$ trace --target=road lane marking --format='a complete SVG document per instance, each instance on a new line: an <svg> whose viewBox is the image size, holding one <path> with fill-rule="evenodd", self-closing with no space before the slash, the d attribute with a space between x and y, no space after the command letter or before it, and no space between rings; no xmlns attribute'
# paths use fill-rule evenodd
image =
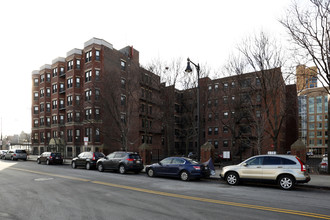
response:
<svg viewBox="0 0 330 220"><path fill-rule="evenodd" d="M266 211L281 213L310 217L324 219L330 219L330 215L326 215L322 214L306 212L295 210L284 209L264 206L252 205L241 203L231 202L205 198L197 197L165 192L146 189L128 186L99 181L94 181L87 179L68 176L55 174L36 171L24 169L9 167L9 169L17 170L19 171L28 172L36 174L45 175L62 178L79 181L102 185L117 188L146 193L151 194L170 197L202 202L238 207L247 208Z"/></svg>

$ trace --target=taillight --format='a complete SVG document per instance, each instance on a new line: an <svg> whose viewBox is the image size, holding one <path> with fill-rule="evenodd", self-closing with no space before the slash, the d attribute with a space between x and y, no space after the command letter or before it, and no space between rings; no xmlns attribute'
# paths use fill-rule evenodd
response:
<svg viewBox="0 0 330 220"><path fill-rule="evenodd" d="M200 170L200 166L194 166L192 167L196 170Z"/></svg>
<svg viewBox="0 0 330 220"><path fill-rule="evenodd" d="M306 167L305 166L300 159L301 158L296 157L296 158L299 162L301 166L301 170L302 172L306 171Z"/></svg>
<svg viewBox="0 0 330 220"><path fill-rule="evenodd" d="M321 166L327 166L327 163L321 163Z"/></svg>
<svg viewBox="0 0 330 220"><path fill-rule="evenodd" d="M52 159L52 156L49 156L49 159Z"/></svg>
<svg viewBox="0 0 330 220"><path fill-rule="evenodd" d="M95 153L93 153L93 157L92 160L96 160L95 155Z"/></svg>
<svg viewBox="0 0 330 220"><path fill-rule="evenodd" d="M130 161L134 161L134 159L128 158L125 160Z"/></svg>
<svg viewBox="0 0 330 220"><path fill-rule="evenodd" d="M16 156L16 154L13 154L13 156Z"/></svg>

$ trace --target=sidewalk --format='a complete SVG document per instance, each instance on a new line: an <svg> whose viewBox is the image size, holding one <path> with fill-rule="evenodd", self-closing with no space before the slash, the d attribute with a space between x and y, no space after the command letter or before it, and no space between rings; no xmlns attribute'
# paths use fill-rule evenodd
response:
<svg viewBox="0 0 330 220"><path fill-rule="evenodd" d="M302 187L310 188L321 189L330 190L330 175L324 174L319 175L315 174L310 174L311 178L310 182L304 184L300 184L297 186ZM217 166L215 169L215 171L216 171L214 176L210 176L210 178L209 179L217 181L220 181L226 184L225 181L220 178L220 170ZM38 156L34 155L29 155L28 158L29 161L36 161ZM64 164L69 165L71 165L71 159L64 159ZM145 170L141 171L144 172L145 172Z"/></svg>

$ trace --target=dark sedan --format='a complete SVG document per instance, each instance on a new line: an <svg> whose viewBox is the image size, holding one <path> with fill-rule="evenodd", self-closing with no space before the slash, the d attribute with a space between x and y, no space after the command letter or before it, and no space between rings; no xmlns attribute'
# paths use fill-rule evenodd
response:
<svg viewBox="0 0 330 220"><path fill-rule="evenodd" d="M39 155L37 159L37 163L40 164L44 162L48 165L53 164L63 164L63 159L61 153L55 152L45 152L40 155Z"/></svg>
<svg viewBox="0 0 330 220"><path fill-rule="evenodd" d="M160 176L179 177L182 181L187 181L191 179L199 179L204 177L208 177L210 175L208 167L193 160L188 158L182 157L168 157L157 163L150 165L146 166L146 171L147 175L151 177L156 176Z"/></svg>
<svg viewBox="0 0 330 220"><path fill-rule="evenodd" d="M119 152L114 152L108 155L107 157L99 159L97 162L97 168L101 173L105 170L114 170L118 171L122 174L126 173L128 171L134 171L135 173L139 173L144 168L143 165L142 160L139 154L132 152L127 152L117 151Z"/></svg>

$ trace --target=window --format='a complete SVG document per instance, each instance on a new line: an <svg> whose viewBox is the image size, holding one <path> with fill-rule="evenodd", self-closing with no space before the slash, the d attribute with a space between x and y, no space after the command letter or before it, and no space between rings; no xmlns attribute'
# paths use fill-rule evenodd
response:
<svg viewBox="0 0 330 220"><path fill-rule="evenodd" d="M72 142L73 140L73 130L69 129L67 131L67 142Z"/></svg>
<svg viewBox="0 0 330 220"><path fill-rule="evenodd" d="M53 100L52 103L52 109L57 109L57 100Z"/></svg>
<svg viewBox="0 0 330 220"><path fill-rule="evenodd" d="M67 88L72 88L73 86L73 78L71 78L67 80Z"/></svg>
<svg viewBox="0 0 330 220"><path fill-rule="evenodd" d="M52 87L52 93L56 93L57 91L57 84L53 84Z"/></svg>
<svg viewBox="0 0 330 220"><path fill-rule="evenodd" d="M38 86L39 84L39 79L38 78L34 78L34 86Z"/></svg>
<svg viewBox="0 0 330 220"><path fill-rule="evenodd" d="M80 78L76 78L76 88L80 88Z"/></svg>
<svg viewBox="0 0 330 220"><path fill-rule="evenodd" d="M88 141L91 141L92 135L92 129L90 128L85 128L85 137L88 137Z"/></svg>
<svg viewBox="0 0 330 220"><path fill-rule="evenodd" d="M43 73L41 76L40 74L40 83L43 83L45 81Z"/></svg>
<svg viewBox="0 0 330 220"><path fill-rule="evenodd" d="M73 113L71 112L69 113L67 113L67 122L72 122L73 120Z"/></svg>
<svg viewBox="0 0 330 220"><path fill-rule="evenodd" d="M52 118L52 124L57 124L58 117L56 116L58 115L53 115Z"/></svg>
<svg viewBox="0 0 330 220"><path fill-rule="evenodd" d="M60 99L60 103L59 108L61 109L65 108L65 103L63 99Z"/></svg>
<svg viewBox="0 0 330 220"><path fill-rule="evenodd" d="M38 92L34 92L34 100L38 100L39 94Z"/></svg>
<svg viewBox="0 0 330 220"><path fill-rule="evenodd" d="M126 105L126 96L125 95L121 95L121 105L124 106Z"/></svg>
<svg viewBox="0 0 330 220"><path fill-rule="evenodd" d="M322 115L318 115L316 116L317 120L318 121L322 121L323 118Z"/></svg>
<svg viewBox="0 0 330 220"><path fill-rule="evenodd" d="M90 70L86 72L85 73L85 82L90 82L92 79L92 71Z"/></svg>
<svg viewBox="0 0 330 220"><path fill-rule="evenodd" d="M124 70L125 72L126 68L126 62L122 60L121 61L121 70Z"/></svg>
<svg viewBox="0 0 330 220"><path fill-rule="evenodd" d="M85 101L87 101L91 100L92 90L89 90L85 91Z"/></svg>
<svg viewBox="0 0 330 220"><path fill-rule="evenodd" d="M46 117L46 126L50 126L51 122L50 117Z"/></svg>
<svg viewBox="0 0 330 220"><path fill-rule="evenodd" d="M51 107L50 103L46 103L46 111L49 112L50 112L50 107L51 109L50 105Z"/></svg>
<svg viewBox="0 0 330 220"><path fill-rule="evenodd" d="M208 88L209 91L212 91L212 85L209 85Z"/></svg>
<svg viewBox="0 0 330 220"><path fill-rule="evenodd" d="M228 127L224 126L223 129L223 133L228 133L229 130Z"/></svg>
<svg viewBox="0 0 330 220"><path fill-rule="evenodd" d="M95 70L95 80L98 81L100 80L100 70Z"/></svg>
<svg viewBox="0 0 330 220"><path fill-rule="evenodd" d="M264 157L263 161L263 165L280 165L281 163L281 158L279 157Z"/></svg>
<svg viewBox="0 0 330 220"><path fill-rule="evenodd" d="M257 94L256 98L256 102L259 103L261 102L261 95L259 94Z"/></svg>
<svg viewBox="0 0 330 220"><path fill-rule="evenodd" d="M252 158L246 162L246 164L251 166L252 165L262 165L263 157L256 157Z"/></svg>
<svg viewBox="0 0 330 220"><path fill-rule="evenodd" d="M219 84L215 84L214 87L215 91L218 91L219 87Z"/></svg>
<svg viewBox="0 0 330 220"><path fill-rule="evenodd" d="M76 112L75 115L75 122L80 122L80 112Z"/></svg>
<svg viewBox="0 0 330 220"><path fill-rule="evenodd" d="M40 105L40 112L44 112L44 104L42 102Z"/></svg>
<svg viewBox="0 0 330 220"><path fill-rule="evenodd" d="M214 134L217 135L219 134L219 129L220 128L216 127L214 129Z"/></svg>
<svg viewBox="0 0 330 220"><path fill-rule="evenodd" d="M89 51L85 53L85 63L90 62L92 59L92 51Z"/></svg>
<svg viewBox="0 0 330 220"><path fill-rule="evenodd" d="M67 106L71 106L73 103L73 96L71 95L69 96L67 96Z"/></svg>
<svg viewBox="0 0 330 220"><path fill-rule="evenodd" d="M228 147L229 146L228 141L229 140L224 140L223 143L223 147Z"/></svg>
<svg viewBox="0 0 330 220"><path fill-rule="evenodd" d="M228 112L224 112L223 115L224 118L228 118L229 113Z"/></svg>
<svg viewBox="0 0 330 220"><path fill-rule="evenodd" d="M73 60L69 61L67 63L67 69L68 71L72 69L73 69Z"/></svg>
<svg viewBox="0 0 330 220"><path fill-rule="evenodd" d="M211 107L212 103L212 101L210 100L208 100L208 107Z"/></svg>
<svg viewBox="0 0 330 220"><path fill-rule="evenodd" d="M256 85L259 86L261 85L261 81L259 77L256 77Z"/></svg>
<svg viewBox="0 0 330 220"><path fill-rule="evenodd" d="M314 122L315 120L315 119L314 115L309 115L309 120L310 122Z"/></svg>
<svg viewBox="0 0 330 220"><path fill-rule="evenodd" d="M214 146L217 150L219 146L219 142L218 141L214 141Z"/></svg>
<svg viewBox="0 0 330 220"><path fill-rule="evenodd" d="M226 104L228 103L228 96L224 96L223 99L223 103Z"/></svg>
<svg viewBox="0 0 330 220"><path fill-rule="evenodd" d="M61 76L65 74L65 70L64 67L60 67L60 74Z"/></svg>
<svg viewBox="0 0 330 220"><path fill-rule="evenodd" d="M215 99L214 102L214 106L217 107L218 105L218 99Z"/></svg>
<svg viewBox="0 0 330 220"><path fill-rule="evenodd" d="M121 79L121 88L125 89L126 87L126 79L122 78Z"/></svg>
<svg viewBox="0 0 330 220"><path fill-rule="evenodd" d="M57 68L54 68L52 71L52 75L53 77L57 76L57 70L58 72Z"/></svg>
<svg viewBox="0 0 330 220"><path fill-rule="evenodd" d="M40 118L40 126L44 126L44 118Z"/></svg>
<svg viewBox="0 0 330 220"><path fill-rule="evenodd" d="M310 130L314 130L315 128L315 123L309 123L309 128Z"/></svg>
<svg viewBox="0 0 330 220"><path fill-rule="evenodd" d="M101 51L97 50L95 52L95 60L99 61L100 59L100 52Z"/></svg>
<svg viewBox="0 0 330 220"><path fill-rule="evenodd" d="M208 121L212 121L212 113L209 113L208 116Z"/></svg>
<svg viewBox="0 0 330 220"><path fill-rule="evenodd" d="M86 109L85 112L85 120L88 120L92 118L92 109Z"/></svg>
<svg viewBox="0 0 330 220"><path fill-rule="evenodd" d="M208 135L212 135L212 127L209 127L208 130Z"/></svg>
<svg viewBox="0 0 330 220"><path fill-rule="evenodd" d="M121 114L120 118L121 116L121 122L125 124L126 122L126 114L122 113Z"/></svg>
<svg viewBox="0 0 330 220"><path fill-rule="evenodd" d="M40 89L40 97L44 97L44 89Z"/></svg>
<svg viewBox="0 0 330 220"><path fill-rule="evenodd" d="M100 130L101 129L97 128L95 130L95 142L100 142Z"/></svg>
<svg viewBox="0 0 330 220"><path fill-rule="evenodd" d="M234 88L235 88L235 84L234 80L231 84L231 87Z"/></svg>
<svg viewBox="0 0 330 220"><path fill-rule="evenodd" d="M314 114L314 97L310 97L309 100L309 114Z"/></svg>
<svg viewBox="0 0 330 220"><path fill-rule="evenodd" d="M63 125L64 125L65 121L64 120L64 115L60 115L60 124Z"/></svg>
<svg viewBox="0 0 330 220"><path fill-rule="evenodd" d="M95 89L95 100L99 100L100 98L100 90L99 89Z"/></svg>
<svg viewBox="0 0 330 220"><path fill-rule="evenodd" d="M76 142L79 142L80 140L80 131L81 130L77 129L75 131L75 136Z"/></svg>
<svg viewBox="0 0 330 220"><path fill-rule="evenodd" d="M38 114L39 112L39 107L38 106L34 106L34 114Z"/></svg>
<svg viewBox="0 0 330 220"><path fill-rule="evenodd" d="M317 113L322 113L322 96L318 96L317 98L316 96L316 101Z"/></svg>
<svg viewBox="0 0 330 220"><path fill-rule="evenodd" d="M38 126L38 119L34 119L34 127L37 128Z"/></svg>
<svg viewBox="0 0 330 220"><path fill-rule="evenodd" d="M76 69L80 69L80 59L77 59L76 62Z"/></svg>
<svg viewBox="0 0 330 220"><path fill-rule="evenodd" d="M97 108L95 110L95 118L96 120L100 120L100 110L101 109Z"/></svg>
<svg viewBox="0 0 330 220"><path fill-rule="evenodd" d="M50 97L51 93L51 89L49 88L47 88L46 91L46 96L49 97Z"/></svg>
<svg viewBox="0 0 330 220"><path fill-rule="evenodd" d="M77 106L78 105L80 104L80 96L78 95L77 94L75 98L77 98L75 100L77 101L75 102Z"/></svg>
<svg viewBox="0 0 330 220"><path fill-rule="evenodd" d="M257 110L256 113L256 117L259 118L261 117L261 113L260 110Z"/></svg>
<svg viewBox="0 0 330 220"><path fill-rule="evenodd" d="M51 75L52 74L48 73L46 75L46 81L49 82L51 81Z"/></svg>

